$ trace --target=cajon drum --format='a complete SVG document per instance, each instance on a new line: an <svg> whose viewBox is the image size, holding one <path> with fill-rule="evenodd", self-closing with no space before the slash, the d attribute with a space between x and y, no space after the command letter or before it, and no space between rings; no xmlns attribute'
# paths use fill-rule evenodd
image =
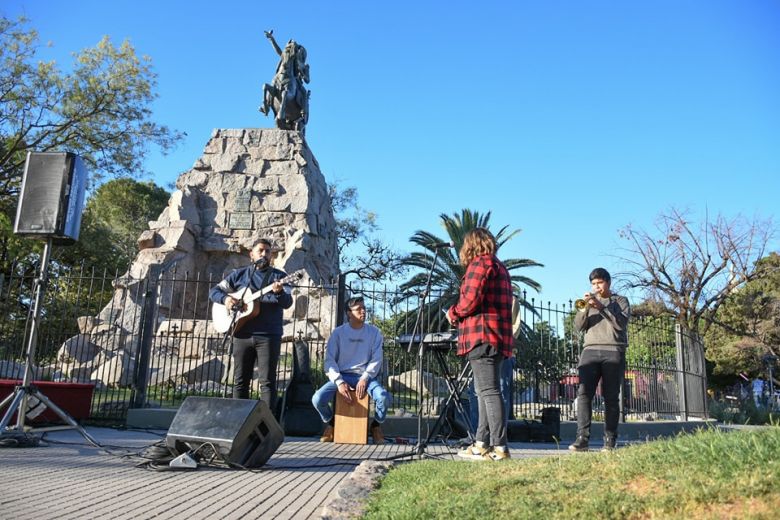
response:
<svg viewBox="0 0 780 520"><path fill-rule="evenodd" d="M367 444L368 438L368 412L369 398L367 393L362 399L358 399L354 390L350 390L350 394L352 398L352 403L348 403L338 391L336 395L334 437L334 443L357 444Z"/></svg>

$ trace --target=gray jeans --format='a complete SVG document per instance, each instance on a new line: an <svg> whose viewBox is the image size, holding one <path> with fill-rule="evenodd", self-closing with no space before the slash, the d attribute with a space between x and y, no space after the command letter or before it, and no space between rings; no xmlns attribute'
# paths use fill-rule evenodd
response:
<svg viewBox="0 0 780 520"><path fill-rule="evenodd" d="M470 358L475 388L477 395L479 421L476 432L476 440L487 446L507 446L507 434L504 404L502 398L500 387L500 368L504 357L498 352L497 354L474 358Z"/></svg>

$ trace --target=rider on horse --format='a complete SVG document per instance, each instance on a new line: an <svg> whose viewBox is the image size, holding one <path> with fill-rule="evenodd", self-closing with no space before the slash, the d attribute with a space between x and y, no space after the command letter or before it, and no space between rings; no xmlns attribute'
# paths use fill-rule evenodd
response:
<svg viewBox="0 0 780 520"><path fill-rule="evenodd" d="M310 82L309 73L309 67L306 63L306 49L291 39L282 51L273 37L273 31L266 31L265 34L280 57L276 72L271 84L265 84L263 88L264 94L263 104L259 109L263 114L268 115L269 109L274 111L277 128L303 131L308 118L308 104L309 92L303 84Z"/></svg>

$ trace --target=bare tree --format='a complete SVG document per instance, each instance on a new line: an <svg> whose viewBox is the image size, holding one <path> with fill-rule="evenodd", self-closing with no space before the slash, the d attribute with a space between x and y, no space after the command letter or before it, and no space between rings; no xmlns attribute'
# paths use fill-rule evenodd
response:
<svg viewBox="0 0 780 520"><path fill-rule="evenodd" d="M647 231L629 225L620 230L620 236L629 243L619 257L630 267L622 276L629 288L643 289L646 297L659 301L675 311L678 321L689 330L704 335L710 326L717 310L730 294L748 282L763 275L755 262L763 257L775 232L772 220L750 219L740 216L730 219L719 214L713 221L706 219L701 225L691 221L684 210L672 209L658 216L655 231Z"/></svg>
<svg viewBox="0 0 780 520"><path fill-rule="evenodd" d="M380 282L401 274L406 270L403 261L406 255L398 251L378 237L379 228L376 213L365 209L358 202L357 187L341 187L337 181L328 185L329 195L336 220L337 236L337 243L342 275L355 274L359 279Z"/></svg>

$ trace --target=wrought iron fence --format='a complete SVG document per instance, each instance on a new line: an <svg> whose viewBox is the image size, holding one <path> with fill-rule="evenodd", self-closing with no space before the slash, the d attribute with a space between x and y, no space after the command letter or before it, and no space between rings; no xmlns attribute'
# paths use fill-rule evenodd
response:
<svg viewBox="0 0 780 520"><path fill-rule="evenodd" d="M95 271L53 264L43 300L35 366L35 379L67 383L93 383L95 387L90 410L91 421L124 422L128 408L175 407L189 395L230 396L233 377L229 340L214 331L210 325L208 291L218 281L152 266L143 276ZM293 290L296 304L288 311L277 377L280 398L293 382L295 342L307 343L314 386L324 382L323 365L327 337L340 316L339 304L347 293L365 296L371 322L381 328L385 338L385 356L382 379L393 395L391 413L437 414L449 391L445 377L459 372L462 364L447 341L430 344L408 343L411 332L426 333L442 330L441 294L429 294L422 313L416 312L421 302L419 295L402 293L394 288L342 281L324 286L296 286ZM626 376L622 400L624 419L683 419L706 416L706 384L702 343L667 318L631 318ZM573 312L571 302L556 306L528 299L522 310L522 329L516 344L516 362L511 383L512 412L515 417L538 417L544 407L559 407L564 419L575 418L576 366L582 340L572 331ZM18 265L0 277L0 378L21 379L35 267ZM593 405L598 414L601 399Z"/></svg>

